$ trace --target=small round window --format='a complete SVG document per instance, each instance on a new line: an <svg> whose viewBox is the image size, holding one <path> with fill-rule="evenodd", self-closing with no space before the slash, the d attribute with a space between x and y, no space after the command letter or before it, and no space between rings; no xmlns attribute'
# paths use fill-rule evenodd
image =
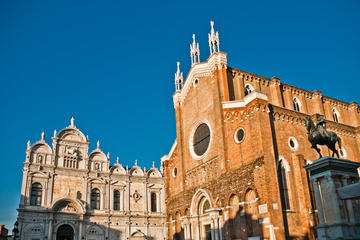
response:
<svg viewBox="0 0 360 240"><path fill-rule="evenodd" d="M296 150L298 149L298 143L296 139L297 138L291 137L288 139L288 144L291 149L295 151Z"/></svg>
<svg viewBox="0 0 360 240"><path fill-rule="evenodd" d="M243 128L239 128L235 131L234 138L235 142L237 143L241 143L243 140L245 136L245 132Z"/></svg>
<svg viewBox="0 0 360 240"><path fill-rule="evenodd" d="M173 173L172 174L175 179L177 175L177 167L174 167L173 169Z"/></svg>
<svg viewBox="0 0 360 240"><path fill-rule="evenodd" d="M195 79L193 83L193 86L196 87L198 85L199 81L198 79Z"/></svg>
<svg viewBox="0 0 360 240"><path fill-rule="evenodd" d="M203 123L199 125L196 130L193 139L193 147L194 153L198 156L202 156L207 150L209 146L210 140L210 130L209 126L205 123Z"/></svg>

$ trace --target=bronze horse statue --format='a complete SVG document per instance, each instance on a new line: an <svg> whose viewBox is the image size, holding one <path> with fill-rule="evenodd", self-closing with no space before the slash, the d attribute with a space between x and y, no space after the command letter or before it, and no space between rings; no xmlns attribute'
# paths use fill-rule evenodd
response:
<svg viewBox="0 0 360 240"><path fill-rule="evenodd" d="M308 139L312 145L312 149L313 148L317 151L320 156L321 159L322 155L317 145L326 145L332 152L332 156L333 158L335 153L339 159L339 154L337 149L336 148L336 143L338 143L339 147L340 150L341 148L341 141L340 137L338 137L336 133L331 131L327 131L323 125L325 121L323 116L319 115L317 115L317 124L315 125L311 118L308 116L306 116L305 121L306 128L308 133Z"/></svg>

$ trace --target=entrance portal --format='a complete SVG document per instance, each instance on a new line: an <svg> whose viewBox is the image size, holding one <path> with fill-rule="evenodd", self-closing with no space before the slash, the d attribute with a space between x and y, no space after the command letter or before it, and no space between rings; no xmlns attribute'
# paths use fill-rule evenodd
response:
<svg viewBox="0 0 360 240"><path fill-rule="evenodd" d="M65 225L62 225L57 229L56 240L73 240L74 238L74 232L73 228L69 225L67 224L63 224Z"/></svg>

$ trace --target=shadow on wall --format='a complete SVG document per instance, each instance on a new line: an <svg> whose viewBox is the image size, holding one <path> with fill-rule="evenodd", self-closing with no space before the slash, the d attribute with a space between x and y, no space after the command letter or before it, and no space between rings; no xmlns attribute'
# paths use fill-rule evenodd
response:
<svg viewBox="0 0 360 240"><path fill-rule="evenodd" d="M204 227L200 226L200 228L206 231L201 233L202 239L210 240L213 239L221 239L214 236L216 233L221 234L222 232L222 239L231 240L240 239L252 239L254 240L259 239L263 239L263 233L262 224L259 223L259 219L254 215L246 213L241 205L238 211L224 223L222 228L216 229L211 228L207 229ZM189 239L185 239L184 229L181 227L181 231L174 234L172 240L191 240ZM194 229L190 230L194 232Z"/></svg>
<svg viewBox="0 0 360 240"><path fill-rule="evenodd" d="M100 240L119 239L123 239L125 232L113 227L101 223L91 222L91 218L93 218L93 211L87 206L86 202L65 197L55 202L51 208L39 206L30 205L30 199L23 196L22 203L19 207L18 224L19 236L11 238L14 239L23 239L21 240L36 239L73 240L92 239ZM141 231L142 227L140 225L138 230L136 227L131 227L134 231L134 233L126 239L144 239L153 240L156 238L147 236Z"/></svg>

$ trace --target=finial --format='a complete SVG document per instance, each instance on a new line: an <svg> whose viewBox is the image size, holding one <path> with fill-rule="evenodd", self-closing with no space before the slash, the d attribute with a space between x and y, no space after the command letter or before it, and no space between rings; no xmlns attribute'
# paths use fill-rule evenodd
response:
<svg viewBox="0 0 360 240"><path fill-rule="evenodd" d="M152 168L155 168L155 161L153 161L152 166Z"/></svg>
<svg viewBox="0 0 360 240"><path fill-rule="evenodd" d="M100 147L100 143L98 139L97 144L97 149L101 148Z"/></svg>
<svg viewBox="0 0 360 240"><path fill-rule="evenodd" d="M110 159L110 153L108 151L107 156L107 158Z"/></svg>
<svg viewBox="0 0 360 240"><path fill-rule="evenodd" d="M53 137L56 137L57 132L55 128L54 132Z"/></svg>
<svg viewBox="0 0 360 240"><path fill-rule="evenodd" d="M135 166L138 166L138 160L135 160Z"/></svg>
<svg viewBox="0 0 360 240"><path fill-rule="evenodd" d="M44 134L44 130L41 134L41 139L43 142L45 135Z"/></svg>
<svg viewBox="0 0 360 240"><path fill-rule="evenodd" d="M86 139L88 142L89 140L89 136L87 134Z"/></svg>
<svg viewBox="0 0 360 240"><path fill-rule="evenodd" d="M72 127L74 127L74 117L72 115L70 122Z"/></svg>
<svg viewBox="0 0 360 240"><path fill-rule="evenodd" d="M116 164L119 164L119 157L117 157L116 162Z"/></svg>
<svg viewBox="0 0 360 240"><path fill-rule="evenodd" d="M195 36L195 34L192 35L193 39L193 43L190 46L191 62L192 66L196 63L200 62L200 56L199 43L196 43Z"/></svg>
<svg viewBox="0 0 360 240"><path fill-rule="evenodd" d="M209 39L210 55L211 55L216 52L219 52L219 35L217 31L216 34L213 25L214 27L214 22L212 21L210 21L211 27L211 31L208 35Z"/></svg>
<svg viewBox="0 0 360 240"><path fill-rule="evenodd" d="M184 73L180 72L180 62L177 62L177 70L175 74L175 83L176 91L180 91L182 87L183 79L183 74Z"/></svg>
<svg viewBox="0 0 360 240"><path fill-rule="evenodd" d="M27 149L28 151L31 147L30 139L29 141L28 139L27 145Z"/></svg>

